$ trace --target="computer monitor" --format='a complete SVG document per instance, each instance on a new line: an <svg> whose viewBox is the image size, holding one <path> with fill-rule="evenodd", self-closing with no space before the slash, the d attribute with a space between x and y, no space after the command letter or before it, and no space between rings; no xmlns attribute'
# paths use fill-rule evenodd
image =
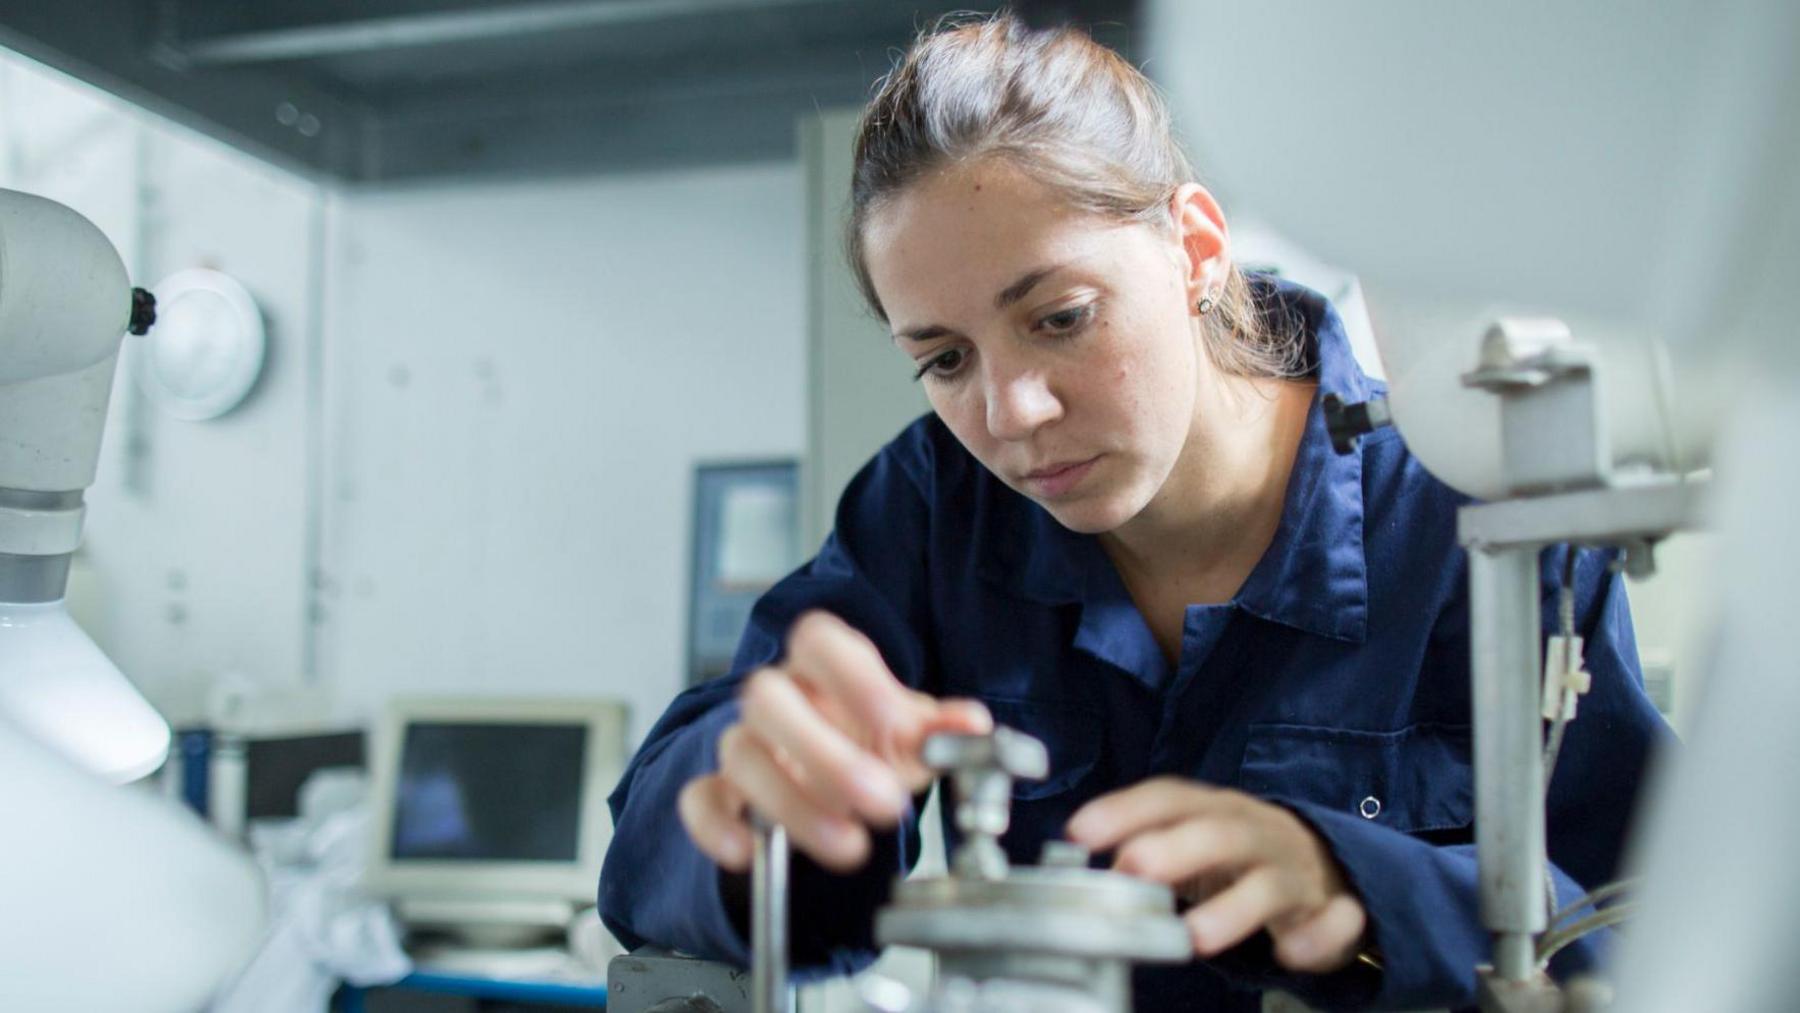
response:
<svg viewBox="0 0 1800 1013"><path fill-rule="evenodd" d="M372 762L371 847L367 881L372 893L391 898L401 919L413 928L447 930L481 946L519 945L564 928L580 906L593 903L611 823L604 799L624 768L627 709L623 703L603 699L405 698L392 701L377 732Z"/></svg>

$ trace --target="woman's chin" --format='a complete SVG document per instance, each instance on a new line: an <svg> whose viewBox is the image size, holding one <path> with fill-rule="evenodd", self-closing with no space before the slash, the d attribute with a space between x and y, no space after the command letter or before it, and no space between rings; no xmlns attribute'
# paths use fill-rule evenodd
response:
<svg viewBox="0 0 1800 1013"><path fill-rule="evenodd" d="M1069 500L1049 502L1038 500L1039 504L1061 525L1079 534L1095 535L1111 531L1121 526L1136 513L1127 504L1116 498L1093 496Z"/></svg>

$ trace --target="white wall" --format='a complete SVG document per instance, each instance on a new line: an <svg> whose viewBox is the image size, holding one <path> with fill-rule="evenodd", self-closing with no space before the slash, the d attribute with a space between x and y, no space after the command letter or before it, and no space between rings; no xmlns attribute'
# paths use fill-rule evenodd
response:
<svg viewBox="0 0 1800 1013"><path fill-rule="evenodd" d="M634 734L640 735L683 681L691 473L697 460L798 455L803 439L802 220L798 170L787 165L651 177L415 190L345 197L335 209L330 292L326 558L322 661L340 699L370 704L389 692L517 692L620 693L634 705Z"/></svg>
<svg viewBox="0 0 1800 1013"><path fill-rule="evenodd" d="M121 369L90 507L84 553L71 584L71 609L128 674L177 722L201 718L209 685L227 674L272 690L323 687L341 717L363 717L397 692L616 694L631 701L638 736L683 683L691 472L697 460L800 456L803 444L804 226L798 167L787 164L664 175L339 194L278 171L0 51L0 184L59 198L95 220L117 245L138 285L199 264L236 274L262 303L271 341L266 375L243 406L217 421L191 424L158 414Z"/></svg>

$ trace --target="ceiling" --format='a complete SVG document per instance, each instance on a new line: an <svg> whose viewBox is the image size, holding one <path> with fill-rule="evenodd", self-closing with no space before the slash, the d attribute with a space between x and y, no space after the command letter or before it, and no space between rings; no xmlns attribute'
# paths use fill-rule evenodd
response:
<svg viewBox="0 0 1800 1013"><path fill-rule="evenodd" d="M858 104L918 30L946 11L995 6L877 0L83 0L9 0L0 7L0 44L261 157L312 177L361 184L464 177L535 176L786 159L795 155L795 118L815 108ZM1015 0L1012 7L1033 22L1076 21L1126 54L1137 5L1131 0Z"/></svg>

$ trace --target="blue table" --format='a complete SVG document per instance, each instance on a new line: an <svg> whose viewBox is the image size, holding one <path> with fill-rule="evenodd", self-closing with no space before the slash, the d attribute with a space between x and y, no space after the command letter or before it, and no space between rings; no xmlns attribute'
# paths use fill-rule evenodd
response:
<svg viewBox="0 0 1800 1013"><path fill-rule="evenodd" d="M368 992L376 990L397 990L556 1007L605 1008L607 991L603 984L585 984L570 982L509 980L438 972L421 971L413 973L393 984L368 988L346 985L339 990L333 1004L337 1013L365 1013L365 999Z"/></svg>

